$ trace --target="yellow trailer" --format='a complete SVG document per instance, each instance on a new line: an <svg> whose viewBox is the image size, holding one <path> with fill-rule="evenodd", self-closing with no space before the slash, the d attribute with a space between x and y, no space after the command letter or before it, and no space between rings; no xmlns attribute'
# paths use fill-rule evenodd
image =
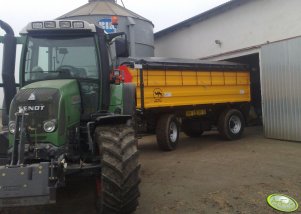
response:
<svg viewBox="0 0 301 214"><path fill-rule="evenodd" d="M144 129L156 133L159 146L165 150L170 150L174 149L178 143L179 133L181 128L188 136L195 137L200 136L202 132L210 130L213 126L217 126L220 133L227 139L231 140L240 138L242 134L245 124L245 119L248 113L251 96L250 93L250 73L246 65L227 62L218 62L183 59L144 58L132 59L123 63L129 76L128 80L136 85L136 104L138 115L141 120L139 126Z"/></svg>

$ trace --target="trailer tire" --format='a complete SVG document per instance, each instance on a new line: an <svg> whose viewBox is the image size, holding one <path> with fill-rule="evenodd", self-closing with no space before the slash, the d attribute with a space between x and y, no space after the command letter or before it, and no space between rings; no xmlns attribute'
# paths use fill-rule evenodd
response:
<svg viewBox="0 0 301 214"><path fill-rule="evenodd" d="M175 149L177 147L178 143L180 130L180 126L178 121L176 117L172 114L168 114L161 116L157 122L156 131L156 133L157 143L160 148L161 149L165 151L171 151Z"/></svg>
<svg viewBox="0 0 301 214"><path fill-rule="evenodd" d="M200 121L196 120L193 120L190 119L183 121L182 127L182 131L188 136L194 138L200 137L203 133L203 130L201 129L201 125Z"/></svg>
<svg viewBox="0 0 301 214"><path fill-rule="evenodd" d="M218 130L222 137L227 140L236 140L240 138L241 138L243 132L245 127L245 120L243 115L239 110L233 109L229 109L225 111L219 116L218 126Z"/></svg>
<svg viewBox="0 0 301 214"><path fill-rule="evenodd" d="M120 124L111 126L113 125L98 126L95 131L95 139L98 145L100 154L101 168L100 185L98 191L96 204L99 212L102 214L110 213L111 214L128 214L134 212L138 205L138 199L140 195L139 189L140 177L139 178L140 165L138 161L137 139L134 130L130 124Z"/></svg>

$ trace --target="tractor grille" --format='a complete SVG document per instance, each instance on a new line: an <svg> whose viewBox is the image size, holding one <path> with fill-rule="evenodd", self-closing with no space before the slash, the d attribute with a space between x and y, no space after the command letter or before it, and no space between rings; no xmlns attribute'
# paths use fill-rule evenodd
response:
<svg viewBox="0 0 301 214"><path fill-rule="evenodd" d="M36 130L36 134L44 133L43 128L43 122L53 119L58 119L58 110L59 106L60 94L59 90L55 89L43 88L37 89L24 89L19 91L15 97L12 103L10 111L10 121L15 121L15 113L19 111L20 108L23 108L29 115L26 121L26 126Z"/></svg>

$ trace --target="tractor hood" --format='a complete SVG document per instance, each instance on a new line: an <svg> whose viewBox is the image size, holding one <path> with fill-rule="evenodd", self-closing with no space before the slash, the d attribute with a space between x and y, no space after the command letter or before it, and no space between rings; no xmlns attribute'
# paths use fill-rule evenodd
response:
<svg viewBox="0 0 301 214"><path fill-rule="evenodd" d="M40 141L37 143L49 143L56 146L62 146L66 140L69 128L79 124L81 112L81 99L79 89L79 83L75 80L46 80L44 81L35 82L25 86L17 93L12 102L10 108L10 113L9 117L10 121L15 121L15 113L22 109L28 114L28 118L26 120L26 126L31 130L35 130L31 133L31 137L35 140L35 136L39 136ZM48 121L55 121L57 127L51 132L45 131L44 124Z"/></svg>
<svg viewBox="0 0 301 214"><path fill-rule="evenodd" d="M44 80L46 81L41 81L35 82L25 86L21 89L27 89L32 88L30 89L39 88L50 88L57 89L61 91L64 91L73 88L69 86L75 85L73 84L78 85L76 80Z"/></svg>

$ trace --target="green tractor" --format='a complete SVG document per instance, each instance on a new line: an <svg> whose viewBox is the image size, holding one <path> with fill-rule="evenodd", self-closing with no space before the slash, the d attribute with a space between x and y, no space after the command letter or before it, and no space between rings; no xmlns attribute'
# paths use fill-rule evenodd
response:
<svg viewBox="0 0 301 214"><path fill-rule="evenodd" d="M90 175L95 177L96 183L96 204L100 213L129 213L134 212L138 204L140 178L139 174L140 166L138 162L137 139L134 127L135 95L135 87L130 83L123 83L120 71L112 69L116 57L124 57L128 55L126 38L123 33L107 34L102 29L83 21L62 20L33 22L28 24L20 33L23 47L21 56L19 81L20 87L17 93L14 77L14 68L16 44L16 39L10 26L4 22L0 20L0 27L4 29L6 33L3 39L4 48L3 61L3 83L6 108L9 112L7 131L3 131L0 140L1 148L8 147L7 157L1 157L0 176L0 208L51 204L56 202L56 189L65 185L66 176L79 175Z"/></svg>

